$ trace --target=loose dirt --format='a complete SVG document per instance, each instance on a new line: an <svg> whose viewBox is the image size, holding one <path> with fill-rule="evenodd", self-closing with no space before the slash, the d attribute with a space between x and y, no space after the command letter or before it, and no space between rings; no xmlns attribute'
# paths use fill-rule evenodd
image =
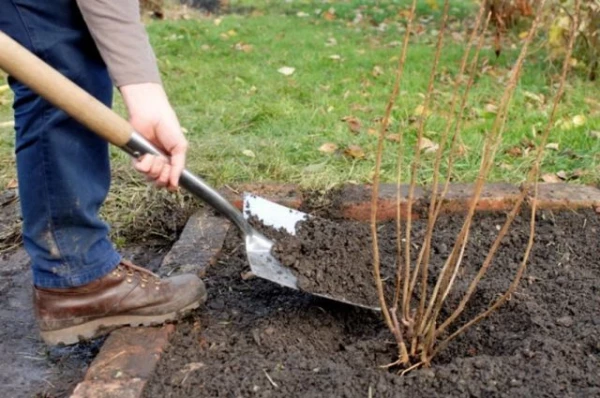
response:
<svg viewBox="0 0 600 398"><path fill-rule="evenodd" d="M552 213L544 211L538 214L536 241L521 285L508 302L490 317L457 338L434 361L431 368L414 370L403 377L379 367L395 360L394 342L379 313L316 297L306 293L283 288L261 279L244 279L240 276L249 270L242 241L236 229L231 229L219 261L208 269L205 276L209 297L207 304L179 326L145 391L145 397L249 397L534 397L563 396L584 397L600 395L600 257L598 251L600 220L594 211ZM520 262L530 232L527 213L518 218L504 241L492 266L457 325L462 324L484 309L507 288ZM442 319L454 308L471 278L478 269L505 218L502 214L479 214L476 218L465 256L463 272L458 275L454 294L449 295ZM439 220L433 244L431 281L451 248L462 221L462 216L449 216ZM395 226L389 223L380 225L380 241L395 248ZM421 221L414 224L415 237L423 233L426 225Z"/></svg>

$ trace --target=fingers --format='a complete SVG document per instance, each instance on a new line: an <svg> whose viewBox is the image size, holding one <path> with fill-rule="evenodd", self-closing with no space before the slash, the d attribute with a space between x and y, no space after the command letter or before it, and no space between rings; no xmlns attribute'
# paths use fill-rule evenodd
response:
<svg viewBox="0 0 600 398"><path fill-rule="evenodd" d="M134 168L145 175L148 181L153 182L157 187L161 188L166 187L169 183L172 170L172 167L164 157L160 157L147 154L143 156L139 159L134 161Z"/></svg>

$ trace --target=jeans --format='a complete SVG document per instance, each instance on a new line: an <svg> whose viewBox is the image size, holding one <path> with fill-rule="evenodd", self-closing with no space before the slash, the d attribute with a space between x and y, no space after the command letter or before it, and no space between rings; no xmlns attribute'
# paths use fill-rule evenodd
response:
<svg viewBox="0 0 600 398"><path fill-rule="evenodd" d="M109 240L109 226L99 218L99 211L108 193L110 185L110 169L108 144L62 111L54 107L20 83L9 77L9 84L14 93L14 110L16 137L15 146L19 193L23 219L23 244L30 257L34 285L44 288L64 288L84 285L111 272L122 259ZM74 0L0 0L0 29L110 108L112 104L113 87L110 77Z"/></svg>

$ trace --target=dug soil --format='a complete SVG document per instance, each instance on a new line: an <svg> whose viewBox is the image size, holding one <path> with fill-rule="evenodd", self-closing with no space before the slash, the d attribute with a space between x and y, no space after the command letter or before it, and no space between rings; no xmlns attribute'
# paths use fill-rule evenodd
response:
<svg viewBox="0 0 600 398"><path fill-rule="evenodd" d="M179 326L144 393L145 397L523 397L600 397L600 258L598 251L600 236L600 218L594 211L558 212L540 211L537 218L536 240L522 282L509 301L492 315L457 338L437 356L430 368L418 369L403 376L380 367L396 360L393 340L379 313L277 286L265 280L245 277L249 268L243 243L237 229L231 228L219 260L204 275L209 295L206 305ZM509 285L522 258L529 235L529 216L526 212L517 218L464 314L457 321L454 329L488 307ZM476 218L455 287L440 318L445 319L456 304L482 262L505 219L503 214L478 214ZM443 217L437 224L432 246L430 283L452 247L463 220L461 215ZM364 251L370 250L369 238L356 231L365 227L345 225L340 224L318 232L319 245L342 244L343 240L363 239ZM384 270L394 270L396 236L394 222L379 225L379 236ZM322 274L324 279L347 272L366 261L364 253L358 257L340 254L335 272ZM412 258L417 254L426 225L420 221L413 224ZM367 293L353 298L372 299L370 263L358 281ZM317 289L314 280L322 270L315 268L304 283ZM344 235L343 228L348 228L361 237ZM306 226L307 232L318 225Z"/></svg>

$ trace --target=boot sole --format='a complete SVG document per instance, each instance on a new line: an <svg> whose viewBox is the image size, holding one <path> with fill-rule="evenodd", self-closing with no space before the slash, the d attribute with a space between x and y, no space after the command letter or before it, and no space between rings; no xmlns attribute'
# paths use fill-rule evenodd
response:
<svg viewBox="0 0 600 398"><path fill-rule="evenodd" d="M49 345L70 345L96 338L109 333L119 328L128 326L132 327L147 326L158 326L166 322L174 321L184 316L189 312L199 307L202 300L191 304L180 310L165 314L159 315L145 316L125 315L108 317L95 320L79 325L57 330L40 332L41 337L44 342Z"/></svg>

